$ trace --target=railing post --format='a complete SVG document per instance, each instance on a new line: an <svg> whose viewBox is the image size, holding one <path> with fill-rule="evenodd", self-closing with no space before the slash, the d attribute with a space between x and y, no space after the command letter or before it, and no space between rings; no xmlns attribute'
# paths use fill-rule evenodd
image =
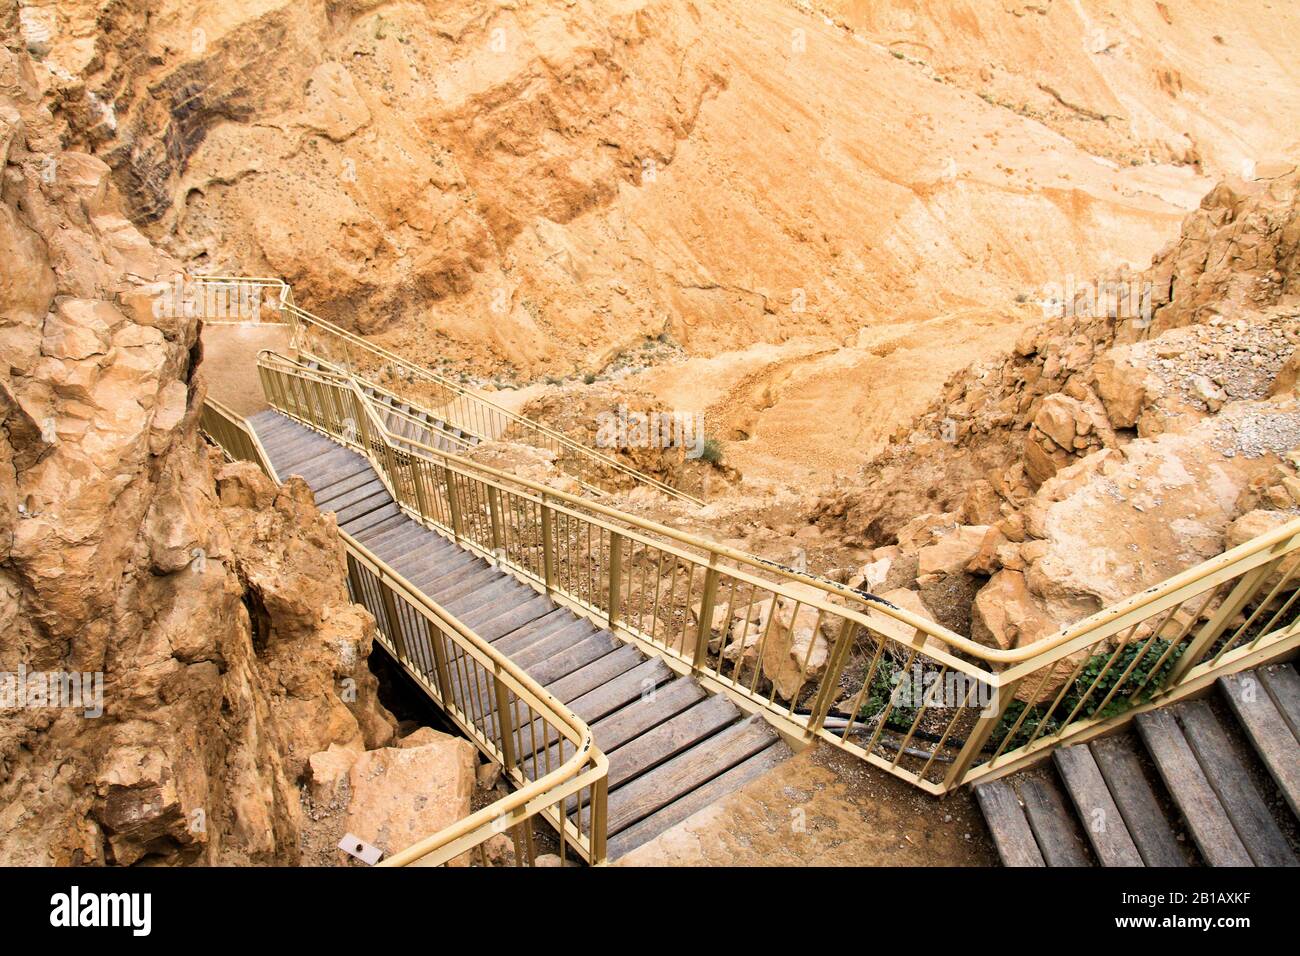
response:
<svg viewBox="0 0 1300 956"><path fill-rule="evenodd" d="M504 769L508 772L516 768L515 743L513 737L513 723L510 713L509 702L509 691L498 675L494 673L493 678L495 688L497 708L498 730L501 737Z"/></svg>
<svg viewBox="0 0 1300 956"><path fill-rule="evenodd" d="M556 563L555 542L553 522L553 511L547 504L543 495L541 506L541 516L544 574L546 591L548 595L555 589Z"/></svg>
<svg viewBox="0 0 1300 956"><path fill-rule="evenodd" d="M608 624L611 630L615 628L620 614L622 569L622 552L623 536L611 530L610 535L610 549L608 593Z"/></svg>
<svg viewBox="0 0 1300 956"><path fill-rule="evenodd" d="M448 505L451 515L454 538L459 542L463 536L463 529L461 509L454 479L454 472L444 464L443 469L444 480L446 484Z"/></svg>
<svg viewBox="0 0 1300 956"><path fill-rule="evenodd" d="M428 509L420 473L425 466L424 459L418 457L413 453L408 453L408 466L411 480L414 490L418 509L422 517L426 519L432 518L432 512Z"/></svg>
<svg viewBox="0 0 1300 956"><path fill-rule="evenodd" d="M592 793L589 808L590 830L589 836L590 846L590 861L594 866L605 862L607 851L607 777L602 776L592 784Z"/></svg>
<svg viewBox="0 0 1300 956"><path fill-rule="evenodd" d="M502 519L499 494L499 489L493 485L488 485L487 493L491 523L491 542L493 554L498 554L503 547L504 537L502 527Z"/></svg>
<svg viewBox="0 0 1300 956"><path fill-rule="evenodd" d="M719 573L715 566L709 565L705 574L702 599L693 660L693 670L699 671L706 661L709 640L711 635L713 613L716 597ZM716 555L712 558L716 560Z"/></svg>
<svg viewBox="0 0 1300 956"><path fill-rule="evenodd" d="M1187 649L1180 657L1159 689L1177 686L1192 668L1196 666L1233 619L1245 607L1267 578L1284 558L1291 539L1274 546L1275 553L1281 550L1277 557L1245 573L1211 618L1201 629L1188 645Z"/></svg>
<svg viewBox="0 0 1300 956"><path fill-rule="evenodd" d="M380 577L378 578L381 594L381 600L388 626L389 633L399 660L405 662L408 658L400 618L398 614L390 585Z"/></svg>
<svg viewBox="0 0 1300 956"><path fill-rule="evenodd" d="M815 734L819 731L839 689L838 684L839 678L852 643L856 624L846 617L842 622L829 658L828 665L821 679L817 695L812 705L808 726L809 737Z"/></svg>
<svg viewBox="0 0 1300 956"><path fill-rule="evenodd" d="M432 648L438 685L444 710L457 703L453 698L452 687L449 677L445 649L443 643L441 629L426 620L428 638Z"/></svg>
<svg viewBox="0 0 1300 956"><path fill-rule="evenodd" d="M992 710L981 715L946 774L942 785L945 792L953 789L962 783L968 769L982 751L990 736L1002 720L1015 695L1016 690L1025 677L1004 686L995 686L995 699Z"/></svg>

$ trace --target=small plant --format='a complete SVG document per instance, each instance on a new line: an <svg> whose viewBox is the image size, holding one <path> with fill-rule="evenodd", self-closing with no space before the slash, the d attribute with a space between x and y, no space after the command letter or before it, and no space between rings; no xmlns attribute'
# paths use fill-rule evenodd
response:
<svg viewBox="0 0 1300 956"><path fill-rule="evenodd" d="M583 380L584 384L592 384L596 381L596 377L595 373L589 372L584 375Z"/></svg>
<svg viewBox="0 0 1300 956"><path fill-rule="evenodd" d="M551 376L547 375L545 379L546 384L556 386L561 385L563 380L555 376Z"/></svg>
<svg viewBox="0 0 1300 956"><path fill-rule="evenodd" d="M705 440L700 456L703 461L716 466L721 464L723 457L723 446L722 442L715 438L710 438Z"/></svg>

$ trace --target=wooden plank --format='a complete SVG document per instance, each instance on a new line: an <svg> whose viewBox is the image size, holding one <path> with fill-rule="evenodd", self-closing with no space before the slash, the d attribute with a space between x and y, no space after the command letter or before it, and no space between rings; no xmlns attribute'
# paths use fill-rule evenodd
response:
<svg viewBox="0 0 1300 956"><path fill-rule="evenodd" d="M662 809L623 831L607 843L607 856L610 861L614 861L665 832L700 811L762 776L792 756L792 751L783 741L779 741L669 804Z"/></svg>
<svg viewBox="0 0 1300 956"><path fill-rule="evenodd" d="M512 653L511 658L518 666L526 670L550 657L567 649L597 632L597 628L587 620L579 618L562 628L558 628L542 639Z"/></svg>
<svg viewBox="0 0 1300 956"><path fill-rule="evenodd" d="M1183 729L1186 739L1251 858L1260 866L1294 866L1298 863L1281 830L1249 776L1242 757L1205 701L1187 701L1172 708Z"/></svg>
<svg viewBox="0 0 1300 956"><path fill-rule="evenodd" d="M411 521L405 515L399 514L391 517L382 522L369 528L354 537L368 546L368 541L377 536L399 527L403 523Z"/></svg>
<svg viewBox="0 0 1300 956"><path fill-rule="evenodd" d="M1004 866L1025 867L1041 867L1046 865L1018 797L1005 778L975 786L975 794L996 849Z"/></svg>
<svg viewBox="0 0 1300 956"><path fill-rule="evenodd" d="M611 678L567 703L579 718L590 725L640 696L647 687L656 687L674 676L674 672L659 658L650 658L635 662ZM630 659L632 655L626 655L627 648L623 648L584 669L598 668L605 662L615 658ZM540 725L536 730L537 739L541 739L542 732ZM602 746L597 739L597 746Z"/></svg>
<svg viewBox="0 0 1300 956"><path fill-rule="evenodd" d="M528 674L543 686L560 678L614 651L623 645L619 640L608 633L600 631L543 661L526 669Z"/></svg>
<svg viewBox="0 0 1300 956"><path fill-rule="evenodd" d="M1300 819L1300 745L1261 677L1266 668L1257 671L1220 677L1218 682L1243 731L1251 741L1255 750L1277 784L1295 815Z"/></svg>
<svg viewBox="0 0 1300 956"><path fill-rule="evenodd" d="M367 528L385 521L389 518L403 513L396 503L390 503L383 508L352 520L339 522L340 526L354 536Z"/></svg>
<svg viewBox="0 0 1300 956"><path fill-rule="evenodd" d="M431 596L430 584L442 578L448 578L455 573L467 571L472 567L480 567L485 563L476 557L466 552L444 556L440 556L420 567L411 567L408 580Z"/></svg>
<svg viewBox="0 0 1300 956"><path fill-rule="evenodd" d="M1109 867L1142 866L1144 862L1128 829L1125 821L1089 749L1084 745L1056 749L1052 757L1085 833L1101 865Z"/></svg>
<svg viewBox="0 0 1300 956"><path fill-rule="evenodd" d="M1150 784L1147 780L1131 736L1126 734L1092 741L1089 746L1104 780L1125 822L1127 828L1145 864L1152 867L1187 866L1187 860Z"/></svg>
<svg viewBox="0 0 1300 956"><path fill-rule="evenodd" d="M399 523L392 524L387 531L375 534L367 538L367 547L377 554L388 549L391 544L402 540L422 530L419 524L403 514Z"/></svg>
<svg viewBox="0 0 1300 956"><path fill-rule="evenodd" d="M435 597L439 588L450 587L458 581L492 566L485 561L464 550L464 557L470 558L468 562L461 561L461 555L453 555L445 561L435 562L428 570L412 572L411 581L430 597Z"/></svg>
<svg viewBox="0 0 1300 956"><path fill-rule="evenodd" d="M566 703L602 685L635 666L644 660L644 656L632 645L626 645L574 672L543 686L559 699Z"/></svg>
<svg viewBox="0 0 1300 956"><path fill-rule="evenodd" d="M1239 837L1169 709L1157 709L1138 715L1135 719L1139 735L1152 758L1162 781L1177 805L1205 862L1212 866L1252 866L1253 861Z"/></svg>
<svg viewBox="0 0 1300 956"><path fill-rule="evenodd" d="M308 482L312 489L318 505L337 502L341 497L371 483L382 484L374 472L368 468L354 470L339 477L330 476L327 480Z"/></svg>
<svg viewBox="0 0 1300 956"><path fill-rule="evenodd" d="M609 743L596 738L609 759L608 787L610 791L646 772L671 757L695 745L738 719L742 712L723 695L706 696L693 682L684 677L673 685L681 688L664 709L674 709L680 703L684 708L666 718L657 705L643 706L635 703L604 721ZM693 696L696 703L687 703Z"/></svg>
<svg viewBox="0 0 1300 956"><path fill-rule="evenodd" d="M674 672L659 658L648 658L610 680L570 702L568 706L581 719L589 724L596 722L643 695L647 689L656 689L674 676Z"/></svg>
<svg viewBox="0 0 1300 956"><path fill-rule="evenodd" d="M555 607L547 614L493 640L493 646L502 653L510 656L549 634L572 623L577 618L565 608Z"/></svg>
<svg viewBox="0 0 1300 956"><path fill-rule="evenodd" d="M590 726L597 746L607 755L640 735L665 724L670 719L703 700L707 695L700 687L688 678L682 677L657 692L653 701L639 696L616 713ZM550 748L550 759L553 767L574 753L573 746L565 740L562 748L558 743ZM607 784L612 788L616 782L611 778ZM531 776L531 763L528 768Z"/></svg>
<svg viewBox="0 0 1300 956"><path fill-rule="evenodd" d="M386 489L381 489L343 508L335 510L336 519L341 525L394 503Z"/></svg>
<svg viewBox="0 0 1300 956"><path fill-rule="evenodd" d="M391 499L384 485L377 477L373 477L370 481L349 491L345 492L331 500L325 501L317 496L317 507L323 511L333 511L337 513L351 506L359 503L375 495L382 495Z"/></svg>
<svg viewBox="0 0 1300 956"><path fill-rule="evenodd" d="M1029 824L1047 865L1053 867L1083 867L1091 864L1078 835L1076 822L1058 788L1046 777L1023 777L1016 781Z"/></svg>
<svg viewBox="0 0 1300 956"><path fill-rule="evenodd" d="M445 605L456 598L497 579L501 572L480 560L476 565L472 565L462 574L458 572L440 578L424 590L440 604Z"/></svg>
<svg viewBox="0 0 1300 956"><path fill-rule="evenodd" d="M471 625L484 640L490 641L501 634L511 632L528 623L551 612L555 606L545 596L535 594L532 599L492 618Z"/></svg>
<svg viewBox="0 0 1300 956"><path fill-rule="evenodd" d="M607 806L607 834L612 836L655 813L682 796L771 745L779 737L761 716L753 715L725 729L609 794Z"/></svg>
<svg viewBox="0 0 1300 956"><path fill-rule="evenodd" d="M543 595L509 575L504 575L499 583L484 586L451 602L447 606L450 612L473 628Z"/></svg>
<svg viewBox="0 0 1300 956"><path fill-rule="evenodd" d="M1256 671L1278 710L1296 738L1300 740L1300 675L1290 663L1261 667Z"/></svg>

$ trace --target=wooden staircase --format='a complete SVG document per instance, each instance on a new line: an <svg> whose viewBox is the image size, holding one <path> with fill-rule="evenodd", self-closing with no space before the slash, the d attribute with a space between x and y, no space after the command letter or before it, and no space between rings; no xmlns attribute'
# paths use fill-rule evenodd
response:
<svg viewBox="0 0 1300 956"><path fill-rule="evenodd" d="M1291 664L1279 664L1218 678L1218 697L1187 701L1138 715L1135 730L1054 751L1052 762L975 787L975 793L1003 863L1010 866L1295 866L1300 818L1300 676Z"/></svg>
<svg viewBox="0 0 1300 956"><path fill-rule="evenodd" d="M364 457L272 410L248 418L280 478L299 474L313 490L320 510L334 512L339 526L452 615L507 656L587 723L608 760L608 860L620 857L791 756L790 749L762 717L744 715L728 698L706 692L691 678L677 675L659 658L647 658L640 650L549 599L531 586L406 516ZM413 630L404 634L408 655L429 677L435 664L426 634ZM570 797L569 815L586 812ZM479 718L487 729L494 719L489 711Z"/></svg>

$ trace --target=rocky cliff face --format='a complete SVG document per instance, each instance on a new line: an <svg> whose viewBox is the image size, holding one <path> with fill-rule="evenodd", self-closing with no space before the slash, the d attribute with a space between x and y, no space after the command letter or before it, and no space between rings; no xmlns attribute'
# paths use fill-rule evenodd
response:
<svg viewBox="0 0 1300 956"><path fill-rule="evenodd" d="M53 70L52 90L68 111L70 141L108 162L137 222L187 265L281 275L293 282L305 305L430 361L465 359L508 375L600 367L621 349L666 332L698 355L814 334L845 342L865 326L1008 302L1052 276L1146 258L1205 187L1193 169L1169 163L1132 167L1101 163L1042 125L919 70L880 45L783 0L708 3L674 0L421 4L266 0L226 3L67 0L39 14L48 39L34 43Z"/></svg>
<svg viewBox="0 0 1300 956"><path fill-rule="evenodd" d="M1300 244L1300 172L1285 163L1256 181L1228 180L1212 191L1184 224L1181 236L1142 275L1115 275L1111 289L1139 290L1127 300L1078 291L1055 306L1058 316L1027 330L1005 361L980 365L953 378L938 401L862 472L860 487L829 496L815 509L815 520L861 544L880 547L857 580L878 588L914 590L943 622L1001 647L1030 642L1249 537L1244 528L1260 530L1300 512L1300 412L1295 387L1300 328L1300 293L1295 280Z"/></svg>
<svg viewBox="0 0 1300 956"><path fill-rule="evenodd" d="M104 161L60 148L60 121L43 106L41 68L31 64L17 41L15 4L3 3L0 14L0 424L0 692L7 694L0 716L0 864L294 862L300 813L297 789L307 756L332 744L358 749L383 745L393 733L366 667L374 622L347 601L341 559L330 521L316 512L307 489L293 481L278 491L249 465L223 465L198 437L197 418L203 395L197 320L163 310L152 283L178 269L130 224ZM70 707L70 685L50 679L75 673L81 688Z"/></svg>

